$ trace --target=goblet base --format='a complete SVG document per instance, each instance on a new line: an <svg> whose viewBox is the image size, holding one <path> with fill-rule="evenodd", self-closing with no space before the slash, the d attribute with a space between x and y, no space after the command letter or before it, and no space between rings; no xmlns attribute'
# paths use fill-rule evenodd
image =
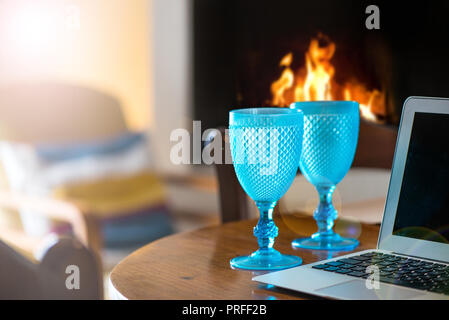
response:
<svg viewBox="0 0 449 320"><path fill-rule="evenodd" d="M301 238L293 240L292 245L293 247L298 248L316 250L342 251L347 251L355 249L359 245L359 241L355 239L351 238L344 238L335 233L331 236L324 236L316 234L309 238Z"/></svg>
<svg viewBox="0 0 449 320"><path fill-rule="evenodd" d="M240 256L232 259L230 262L231 267L240 269L249 270L261 271L274 270L280 270L298 266L302 264L302 259L299 257L291 255L286 255L282 254L275 249L263 250L260 249L248 256Z"/></svg>

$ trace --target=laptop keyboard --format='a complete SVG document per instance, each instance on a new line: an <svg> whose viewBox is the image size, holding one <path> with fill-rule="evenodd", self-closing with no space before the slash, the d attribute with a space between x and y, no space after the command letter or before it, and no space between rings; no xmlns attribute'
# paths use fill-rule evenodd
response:
<svg viewBox="0 0 449 320"><path fill-rule="evenodd" d="M449 295L449 266L442 264L429 262L411 258L376 252L371 252L359 255L343 258L323 264L314 265L312 268L346 275L359 278L366 278L372 275L372 271L367 267L375 265L379 268L379 281L386 283L448 295Z"/></svg>

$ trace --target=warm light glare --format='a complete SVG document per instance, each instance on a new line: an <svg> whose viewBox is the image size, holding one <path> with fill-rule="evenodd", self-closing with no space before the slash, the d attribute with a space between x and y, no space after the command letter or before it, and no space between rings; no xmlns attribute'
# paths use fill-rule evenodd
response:
<svg viewBox="0 0 449 320"><path fill-rule="evenodd" d="M11 9L6 26L6 31L8 34L9 44L16 48L16 53L20 55L30 55L43 54L51 51L55 41L57 38L57 33L59 29L56 23L57 16L55 14L51 9L44 6L23 5Z"/></svg>
<svg viewBox="0 0 449 320"><path fill-rule="evenodd" d="M150 45L149 0L140 0L0 0L0 84L46 81L67 83L103 92L117 98L120 102L129 128L133 130L144 130L150 125L152 102L151 90Z"/></svg>

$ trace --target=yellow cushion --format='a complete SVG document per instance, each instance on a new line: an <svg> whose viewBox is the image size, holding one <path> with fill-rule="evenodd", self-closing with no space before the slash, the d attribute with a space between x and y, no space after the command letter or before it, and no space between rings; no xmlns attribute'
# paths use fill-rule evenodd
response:
<svg viewBox="0 0 449 320"><path fill-rule="evenodd" d="M53 189L53 195L58 198L78 203L97 215L106 218L123 215L133 211L152 206L159 206L165 204L165 194L162 182L157 176L148 172L144 172L130 176L125 176L105 178L95 181L74 183Z"/></svg>

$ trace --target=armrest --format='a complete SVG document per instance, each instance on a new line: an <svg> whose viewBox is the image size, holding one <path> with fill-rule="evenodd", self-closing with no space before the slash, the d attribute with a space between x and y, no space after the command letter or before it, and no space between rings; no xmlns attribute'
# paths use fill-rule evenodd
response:
<svg viewBox="0 0 449 320"><path fill-rule="evenodd" d="M10 192L0 191L0 207L16 210L29 210L46 217L67 222L71 224L75 235L85 246L91 249L95 252L99 252L101 248L101 237L97 220L85 210L83 210L78 206L72 203L46 197L32 196Z"/></svg>

